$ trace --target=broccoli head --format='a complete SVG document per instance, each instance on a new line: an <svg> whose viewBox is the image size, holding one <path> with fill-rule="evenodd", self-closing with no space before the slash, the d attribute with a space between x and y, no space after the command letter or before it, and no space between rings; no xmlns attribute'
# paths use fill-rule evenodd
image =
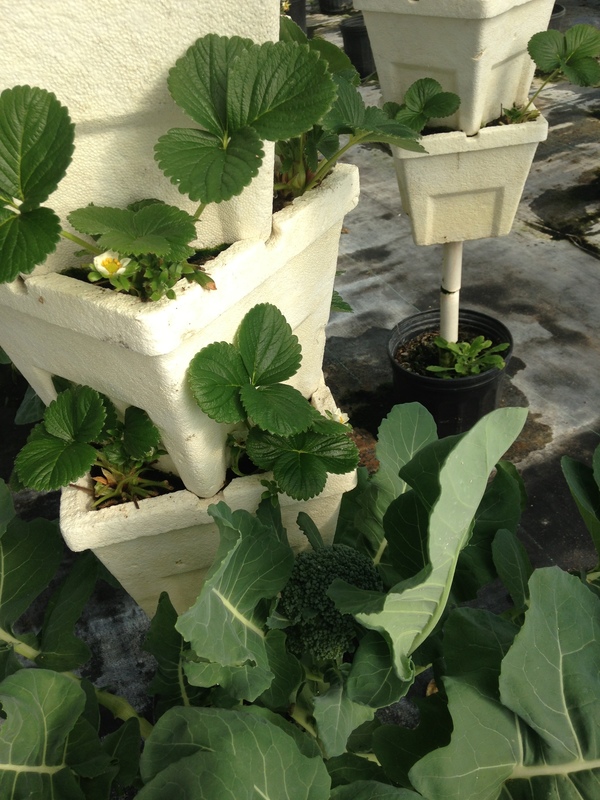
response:
<svg viewBox="0 0 600 800"><path fill-rule="evenodd" d="M277 611L291 623L286 629L288 648L290 652L299 657L307 653L317 662L341 659L345 653L353 652L356 635L356 624L351 614L342 614L326 593L333 580L339 578L360 589L381 591L383 586L379 573L369 557L341 543L301 552L297 557L289 581L282 591Z"/></svg>

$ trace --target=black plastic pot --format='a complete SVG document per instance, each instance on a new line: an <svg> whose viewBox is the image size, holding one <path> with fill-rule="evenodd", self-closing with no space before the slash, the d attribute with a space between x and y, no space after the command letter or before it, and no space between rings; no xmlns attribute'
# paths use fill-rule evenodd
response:
<svg viewBox="0 0 600 800"><path fill-rule="evenodd" d="M303 31L305 33L307 32L306 15L306 0L291 0L288 14L291 18Z"/></svg>
<svg viewBox="0 0 600 800"><path fill-rule="evenodd" d="M394 358L399 346L426 332L439 331L439 310L431 310L414 315L399 323L393 331L388 344L388 350L393 372L394 402L399 403L418 402L427 408L435 419L440 437L464 432L470 429L478 420L497 407L499 393L505 370L491 369L476 375L447 379L416 374L402 367ZM502 355L507 363L512 353L513 345L512 336L504 324L492 317L476 311L464 310L459 313L459 328L469 337L483 335L492 341L494 345L508 342L510 346Z"/></svg>
<svg viewBox="0 0 600 800"><path fill-rule="evenodd" d="M554 3L553 9L550 20L548 28L553 29L560 31L564 30L565 21L566 9L564 5L558 3Z"/></svg>
<svg viewBox="0 0 600 800"><path fill-rule="evenodd" d="M352 0L319 0L319 7L322 14L332 15L345 13L352 9Z"/></svg>
<svg viewBox="0 0 600 800"><path fill-rule="evenodd" d="M374 59L363 15L359 14L342 20L340 23L340 30L343 42L343 49L358 72L361 78L365 78L376 71Z"/></svg>

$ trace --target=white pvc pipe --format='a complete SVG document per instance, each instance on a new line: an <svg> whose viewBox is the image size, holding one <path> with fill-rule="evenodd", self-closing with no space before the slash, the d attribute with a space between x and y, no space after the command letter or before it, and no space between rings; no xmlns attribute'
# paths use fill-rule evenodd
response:
<svg viewBox="0 0 600 800"><path fill-rule="evenodd" d="M440 335L449 342L458 342L459 301L461 285L463 242L446 242L443 246L442 280L440 290Z"/></svg>

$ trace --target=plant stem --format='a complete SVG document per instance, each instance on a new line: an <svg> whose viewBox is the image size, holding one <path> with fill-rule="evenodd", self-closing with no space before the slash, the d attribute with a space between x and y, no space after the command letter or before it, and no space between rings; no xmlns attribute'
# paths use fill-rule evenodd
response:
<svg viewBox="0 0 600 800"><path fill-rule="evenodd" d="M100 255L104 251L92 244L67 231L61 230L60 233L61 236L73 242L87 251L96 255Z"/></svg>
<svg viewBox="0 0 600 800"><path fill-rule="evenodd" d="M193 216L193 220L198 220L201 215L206 207L206 203L200 203L195 212Z"/></svg>
<svg viewBox="0 0 600 800"><path fill-rule="evenodd" d="M31 661L34 661L40 655L40 651L36 650L10 634L0 627L0 641L2 641L13 646L14 651L18 654Z"/></svg>
<svg viewBox="0 0 600 800"><path fill-rule="evenodd" d="M340 157L352 147L360 142L370 134L365 133L362 135L350 137L347 143L334 154L331 158L322 161L310 182L306 186L305 191L308 191L313 188L322 180L338 161Z"/></svg>
<svg viewBox="0 0 600 800"><path fill-rule="evenodd" d="M548 83L552 82L558 78L561 72L561 68L558 68L545 78L538 89L535 92L522 110L522 114L525 115L529 109L534 103L540 93L545 87Z"/></svg>

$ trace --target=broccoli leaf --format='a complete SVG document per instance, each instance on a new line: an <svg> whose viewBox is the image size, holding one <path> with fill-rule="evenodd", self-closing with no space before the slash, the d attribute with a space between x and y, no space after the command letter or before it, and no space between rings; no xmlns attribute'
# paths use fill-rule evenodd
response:
<svg viewBox="0 0 600 800"><path fill-rule="evenodd" d="M196 603L178 619L176 627L202 660L196 664L190 662L185 669L191 683L198 685L211 685L216 682L211 676L219 674L224 669L248 669L259 678L246 689L252 693L244 699L253 700L270 686L273 676L270 670L265 637L266 610L261 601L274 598L288 580L293 564L293 554L288 544L281 541L276 531L262 524L247 511L232 511L222 502L209 509L223 535L217 560L206 578ZM232 685L224 688L235 688L235 674L231 672ZM221 632L217 638L214 634L215 628Z"/></svg>
<svg viewBox="0 0 600 800"><path fill-rule="evenodd" d="M345 689L344 681L332 683L326 692L315 697L314 704L314 715L317 725L320 740L323 746L327 758L340 755L346 751L346 745L348 738L353 731L362 724L374 718L375 709L368 706L357 703L350 699Z"/></svg>

